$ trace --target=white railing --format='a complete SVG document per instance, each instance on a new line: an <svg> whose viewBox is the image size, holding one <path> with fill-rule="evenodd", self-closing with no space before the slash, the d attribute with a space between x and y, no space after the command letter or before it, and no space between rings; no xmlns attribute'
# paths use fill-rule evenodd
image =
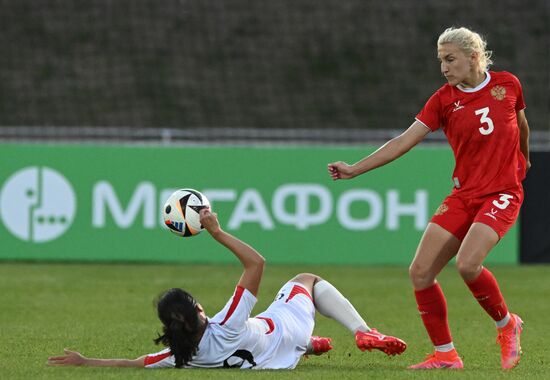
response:
<svg viewBox="0 0 550 380"><path fill-rule="evenodd" d="M145 128L122 127L0 127L0 142L53 142L123 144L186 145L208 144L223 145L279 145L283 144L314 145L379 145L400 134L402 130L337 129L296 128L298 129L268 128ZM550 131L531 131L530 140L531 150L550 150ZM447 144L446 138L442 131L427 135L422 144Z"/></svg>

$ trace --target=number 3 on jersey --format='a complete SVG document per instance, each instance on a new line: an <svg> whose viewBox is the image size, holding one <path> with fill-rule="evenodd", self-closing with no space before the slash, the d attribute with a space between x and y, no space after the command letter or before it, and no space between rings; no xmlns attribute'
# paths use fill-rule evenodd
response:
<svg viewBox="0 0 550 380"><path fill-rule="evenodd" d="M482 135L488 135L492 133L494 129L494 125L492 120L488 117L489 111L489 107L485 107L475 111L476 116L477 115L481 115L480 121L483 125L483 123L487 123L487 126L480 127L479 130Z"/></svg>
<svg viewBox="0 0 550 380"><path fill-rule="evenodd" d="M513 199L514 197L512 195L501 193L499 198L500 202L496 200L495 200L492 202L494 206L495 206L502 210L506 209L509 205L510 203L510 199Z"/></svg>

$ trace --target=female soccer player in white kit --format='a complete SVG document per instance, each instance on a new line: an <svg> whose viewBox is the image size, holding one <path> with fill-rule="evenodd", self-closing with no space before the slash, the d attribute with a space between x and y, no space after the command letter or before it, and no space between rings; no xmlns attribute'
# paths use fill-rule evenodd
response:
<svg viewBox="0 0 550 380"><path fill-rule="evenodd" d="M76 365L159 368L165 367L212 368L294 369L304 354L321 354L332 349L330 338L312 337L315 310L347 327L355 336L357 346L361 351L377 349L389 355L401 354L406 348L405 342L392 336L386 336L369 327L346 298L328 282L313 274L301 273L283 285L272 304L265 311L250 319L262 276L265 260L258 252L248 245L221 229L216 214L207 209L200 211L201 223L214 239L229 249L242 263L244 270L233 294L223 309L212 318L206 316L202 307L190 294L178 288L170 289L162 295L157 306L159 318L163 324L163 335L154 340L168 347L159 352L134 359L101 359L87 358L77 352L66 350L65 355L48 358L48 365Z"/></svg>

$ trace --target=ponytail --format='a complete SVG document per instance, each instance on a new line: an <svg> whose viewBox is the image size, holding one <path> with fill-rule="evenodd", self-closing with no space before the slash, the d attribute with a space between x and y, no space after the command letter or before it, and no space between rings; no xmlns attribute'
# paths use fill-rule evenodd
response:
<svg viewBox="0 0 550 380"><path fill-rule="evenodd" d="M157 345L161 343L170 348L171 353L175 358L175 368L181 368L191 360L197 351L199 341L197 337L199 329L199 319L196 307L196 302L190 294L180 289L175 288L167 291L160 298L157 304L157 309L159 318L163 324L163 335L159 335L154 341Z"/></svg>

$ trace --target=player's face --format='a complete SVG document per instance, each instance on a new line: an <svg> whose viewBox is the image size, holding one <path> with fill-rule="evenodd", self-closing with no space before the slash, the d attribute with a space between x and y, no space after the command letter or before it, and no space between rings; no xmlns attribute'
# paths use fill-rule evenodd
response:
<svg viewBox="0 0 550 380"><path fill-rule="evenodd" d="M201 304L197 303L197 307L196 307L198 315L199 315L199 320L202 321L206 321L207 319L204 309Z"/></svg>
<svg viewBox="0 0 550 380"><path fill-rule="evenodd" d="M471 74L474 66L473 57L466 55L459 47L452 43L447 43L438 46L438 59L441 64L441 71L451 86L455 86L465 81Z"/></svg>

